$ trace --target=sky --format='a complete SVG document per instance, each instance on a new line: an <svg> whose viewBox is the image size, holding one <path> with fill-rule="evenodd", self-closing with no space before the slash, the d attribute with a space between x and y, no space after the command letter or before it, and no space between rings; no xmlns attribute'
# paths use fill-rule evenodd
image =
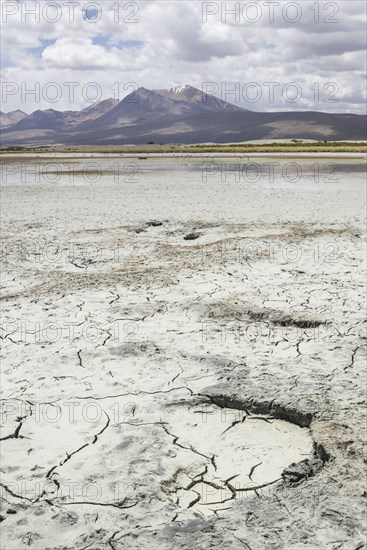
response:
<svg viewBox="0 0 367 550"><path fill-rule="evenodd" d="M286 0L227 1L179 0L102 0L95 2L70 0L66 1L1 0L1 111L7 112L17 109L30 113L38 109L78 110L98 101L112 97L119 100L141 86L151 89L164 88L188 84L228 101L255 111L278 111L309 110L366 114L366 2L358 0L323 1L307 0L290 1Z"/></svg>

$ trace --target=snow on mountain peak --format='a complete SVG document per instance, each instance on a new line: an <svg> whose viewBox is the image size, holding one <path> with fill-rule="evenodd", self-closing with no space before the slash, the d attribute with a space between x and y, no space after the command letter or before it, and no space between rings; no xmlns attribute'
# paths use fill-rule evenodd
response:
<svg viewBox="0 0 367 550"><path fill-rule="evenodd" d="M182 86L177 86L169 89L168 91L178 95L182 94L184 91L190 88L190 86L186 85L180 85Z"/></svg>

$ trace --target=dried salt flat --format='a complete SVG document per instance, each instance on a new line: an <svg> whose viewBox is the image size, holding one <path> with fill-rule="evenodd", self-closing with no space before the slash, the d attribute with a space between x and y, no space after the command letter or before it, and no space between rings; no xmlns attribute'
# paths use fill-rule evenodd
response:
<svg viewBox="0 0 367 550"><path fill-rule="evenodd" d="M115 182L108 173L100 182L23 183L14 177L3 186L2 325L2 513L5 548L67 549L134 548L243 547L244 542L252 548L360 546L363 536L363 492L360 481L362 472L364 319L364 213L363 160L338 158L340 177L337 182L314 182L310 166L316 159L298 161L305 171L301 182L289 183L278 172L275 181L243 182L202 179L202 160L147 160L137 183Z"/></svg>

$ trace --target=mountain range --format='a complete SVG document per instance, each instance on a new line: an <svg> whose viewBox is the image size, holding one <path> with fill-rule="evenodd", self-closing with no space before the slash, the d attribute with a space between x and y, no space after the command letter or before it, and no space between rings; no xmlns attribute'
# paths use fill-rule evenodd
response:
<svg viewBox="0 0 367 550"><path fill-rule="evenodd" d="M29 115L20 110L16 110L8 113L7 114L0 111L0 127L5 127L16 124L18 122Z"/></svg>
<svg viewBox="0 0 367 550"><path fill-rule="evenodd" d="M0 113L1 145L45 145L50 144L95 145L144 144L150 142L166 144L171 143L227 143L261 139L288 139L345 140L363 140L367 138L367 117L363 115L347 114L333 114L313 111L277 112L272 113L251 111L207 94L189 85L163 90L149 90L142 87L133 92L120 101L109 99L99 102L79 111L37 110L29 115L20 110L7 113Z"/></svg>

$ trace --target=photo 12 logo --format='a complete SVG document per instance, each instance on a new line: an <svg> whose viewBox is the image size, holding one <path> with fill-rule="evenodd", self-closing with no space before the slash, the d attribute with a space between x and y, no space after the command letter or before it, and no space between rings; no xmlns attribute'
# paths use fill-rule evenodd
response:
<svg viewBox="0 0 367 550"><path fill-rule="evenodd" d="M99 82L88 82L68 81L59 83L54 81L43 83L37 81L29 82L24 81L20 82L2 80L1 85L1 102L4 104L11 100L17 99L21 103L25 104L31 101L38 103L44 102L52 104L56 104L62 101L66 101L70 104L84 102L91 104L97 103L107 96L115 101L123 101L127 103L137 103L140 99L133 93L139 89L139 85L134 82L115 82L111 85L102 86Z"/></svg>
<svg viewBox="0 0 367 550"><path fill-rule="evenodd" d="M249 156L246 161L232 163L211 161L202 163L202 182L207 183L208 181L226 183L228 182L254 184L259 182L263 183L267 182L272 184L276 181L281 181L290 184L295 184L301 182L306 178L311 179L315 184L321 181L325 183L335 183L339 182L339 165L334 162L315 162L306 166L294 161L281 164L280 162L253 162Z"/></svg>
<svg viewBox="0 0 367 550"><path fill-rule="evenodd" d="M101 21L104 16L115 23L134 24L138 23L139 6L136 2L116 1L114 3L102 2L93 2L59 1L54 2L24 1L20 2L7 0L1 2L1 22L5 24L13 19L25 24L45 22L51 24L56 24L61 21L65 21L69 23L76 23L83 21L92 25Z"/></svg>
<svg viewBox="0 0 367 550"><path fill-rule="evenodd" d="M108 342L112 344L120 343L135 342L139 339L140 322L123 319L117 319L109 323L87 322L77 322L69 320L59 321L33 322L27 321L11 321L3 324L0 329L1 338L7 343L10 342L17 345L21 343L26 345L33 344L54 344L58 343L80 344L84 343L88 344L92 344L96 347L103 346ZM84 369L82 350L76 352L75 362Z"/></svg>
<svg viewBox="0 0 367 550"><path fill-rule="evenodd" d="M0 180L2 184L12 183L16 180L24 184L35 183L39 184L78 183L83 182L87 184L98 184L104 177L116 184L120 183L133 184L139 183L139 165L131 162L125 162L121 163L117 161L107 165L103 165L97 162L88 162L75 166L65 163L48 162L38 163L32 163L23 161L18 163L6 162L2 163L0 170Z"/></svg>
<svg viewBox="0 0 367 550"><path fill-rule="evenodd" d="M105 410L98 401L91 399L90 400L72 399L55 403L29 403L25 401L20 401L16 399L5 399L0 402L0 421L2 425L7 426L14 423L21 424L16 434L18 439L22 429L25 429L23 425L24 421L28 418L32 419L32 423L39 424L50 424L56 427L61 426L62 423L71 424L77 424L81 422L95 425L102 421L108 420L108 424L129 423L133 423L137 421L137 416L140 409L138 404L126 398L126 400L113 402ZM10 434L3 437L3 440L11 439L15 436L10 432Z"/></svg>
<svg viewBox="0 0 367 550"><path fill-rule="evenodd" d="M61 483L53 476L43 481L34 481L30 482L20 481L9 481L0 486L0 497L6 500L10 495L19 499L24 502L40 503L46 499L50 505L50 498L60 500L64 505L73 504L83 504L107 506L113 506L117 508L128 508L137 504L139 485L134 483L125 483L117 482L107 489L104 485L92 480L84 483L74 481L67 479L63 479ZM97 521L93 513L84 514L85 524ZM10 511L6 513L15 513Z"/></svg>
<svg viewBox="0 0 367 550"><path fill-rule="evenodd" d="M337 95L340 91L340 86L335 82L317 82L308 83L271 81L257 82L214 82L208 81L202 83L203 102L207 101L207 95L214 95L224 101L236 104L243 102L255 103L263 101L269 104L280 103L286 103L293 104L298 103L307 98L314 103L339 103L339 99Z"/></svg>
<svg viewBox="0 0 367 550"><path fill-rule="evenodd" d="M311 19L315 23L335 24L340 22L339 16L340 8L338 2L324 2L305 0L296 2L264 1L220 2L206 1L202 2L202 19L203 23L211 23L215 20L223 23L238 24L274 23L283 22L294 24L306 19Z"/></svg>

